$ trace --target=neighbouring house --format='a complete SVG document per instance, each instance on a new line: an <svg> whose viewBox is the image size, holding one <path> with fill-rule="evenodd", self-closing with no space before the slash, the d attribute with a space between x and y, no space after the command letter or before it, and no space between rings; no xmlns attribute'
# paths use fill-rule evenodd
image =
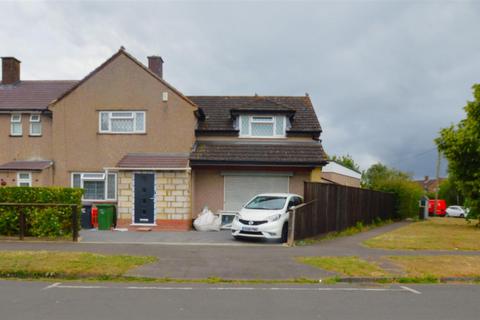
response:
<svg viewBox="0 0 480 320"><path fill-rule="evenodd" d="M425 176L423 180L415 180L415 181L418 185L422 187L422 189L428 193L435 193L440 184L448 178L442 178L434 179L430 179L429 176Z"/></svg>
<svg viewBox="0 0 480 320"><path fill-rule="evenodd" d="M348 168L341 164L334 161L330 161L329 163L322 168L322 173L321 177L323 183L330 183L352 187L360 188L361 184L361 173L355 170Z"/></svg>
<svg viewBox="0 0 480 320"><path fill-rule="evenodd" d="M150 56L146 67L122 48L80 81L27 81L20 79L20 61L12 57L2 57L2 80L0 91L0 184L24 186L68 186L84 188L84 203L113 203L117 205L118 226L134 229L140 226L149 226L155 230L176 229L189 229L193 218L206 206L215 211L235 211L252 196L261 192L291 192L303 195L303 181L321 181L321 168L328 162L320 141L321 129L309 96L186 96L163 79L163 59L158 56Z"/></svg>

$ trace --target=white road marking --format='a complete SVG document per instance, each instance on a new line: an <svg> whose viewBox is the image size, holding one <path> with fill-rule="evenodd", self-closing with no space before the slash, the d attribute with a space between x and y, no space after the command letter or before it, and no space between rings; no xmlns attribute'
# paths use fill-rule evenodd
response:
<svg viewBox="0 0 480 320"><path fill-rule="evenodd" d="M369 292L410 292L416 294L420 294L422 293L409 287L401 286L398 288L366 288L344 287L192 287L158 286L114 286L92 285L63 285L60 283L55 283L43 289L49 289L53 288L58 289L108 289L141 290L165 290L163 291L176 290L191 291L198 290L221 291L297 291L310 292L331 291L360 292L364 291Z"/></svg>
<svg viewBox="0 0 480 320"><path fill-rule="evenodd" d="M406 286L399 286L403 289L409 291L416 294L421 294L421 292L414 289L410 288Z"/></svg>
<svg viewBox="0 0 480 320"><path fill-rule="evenodd" d="M54 283L50 285L43 288L43 290L45 290L57 287L58 286L62 284L59 282L55 282L57 283Z"/></svg>

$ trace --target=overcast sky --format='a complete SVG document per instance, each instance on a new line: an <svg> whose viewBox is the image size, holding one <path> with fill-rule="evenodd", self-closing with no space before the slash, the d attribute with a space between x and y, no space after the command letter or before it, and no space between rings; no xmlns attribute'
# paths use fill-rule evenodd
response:
<svg viewBox="0 0 480 320"><path fill-rule="evenodd" d="M434 176L436 153L433 141L440 129L464 118L463 106L471 97L471 85L480 81L480 1L338 1L275 2L134 2L0 2L0 56L17 56L22 62L22 79L80 79L113 54L121 45L145 64L147 55L158 54L165 58L164 78L187 95L303 95L308 92L313 101L324 132L321 137L328 154L351 154L364 170L378 161L412 173L417 177Z"/></svg>

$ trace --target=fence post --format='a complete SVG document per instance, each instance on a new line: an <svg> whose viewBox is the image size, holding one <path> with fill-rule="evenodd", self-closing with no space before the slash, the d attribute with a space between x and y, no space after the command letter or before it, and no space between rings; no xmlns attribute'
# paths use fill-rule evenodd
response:
<svg viewBox="0 0 480 320"><path fill-rule="evenodd" d="M288 230L288 234L287 245L291 247L293 247L295 242L295 219L296 211L295 206L291 211L289 217Z"/></svg>
<svg viewBox="0 0 480 320"><path fill-rule="evenodd" d="M77 205L73 205L72 208L72 232L73 242L77 242L78 240L78 207Z"/></svg>
<svg viewBox="0 0 480 320"><path fill-rule="evenodd" d="M18 207L20 208L19 217L19 238L20 240L24 240L26 226L25 211L24 212L25 208L23 207Z"/></svg>

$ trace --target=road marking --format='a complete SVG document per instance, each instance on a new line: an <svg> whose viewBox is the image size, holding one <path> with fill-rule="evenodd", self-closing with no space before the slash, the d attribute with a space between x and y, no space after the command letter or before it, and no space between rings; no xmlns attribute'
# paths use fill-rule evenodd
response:
<svg viewBox="0 0 480 320"><path fill-rule="evenodd" d="M410 288L406 286L399 286L403 289L409 291L416 294L420 294L422 293L414 289Z"/></svg>
<svg viewBox="0 0 480 320"><path fill-rule="evenodd" d="M62 284L59 282L55 282L57 283L54 283L50 285L43 288L43 290L45 290L57 287L58 286Z"/></svg>
<svg viewBox="0 0 480 320"><path fill-rule="evenodd" d="M410 292L416 294L420 294L422 293L409 287L401 286L398 288L366 288L344 287L199 287L153 286L114 286L92 285L64 285L60 283L55 283L43 289L49 289L53 288L58 289L107 289L140 290L188 291L204 290L213 291L292 291L315 292L326 291L363 292Z"/></svg>

